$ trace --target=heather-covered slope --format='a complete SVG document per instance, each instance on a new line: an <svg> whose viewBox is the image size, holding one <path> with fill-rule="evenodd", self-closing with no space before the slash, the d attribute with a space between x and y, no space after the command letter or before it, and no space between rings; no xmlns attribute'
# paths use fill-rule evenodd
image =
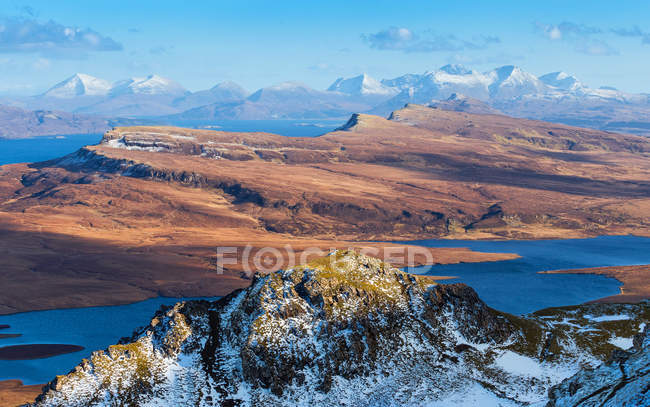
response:
<svg viewBox="0 0 650 407"><path fill-rule="evenodd" d="M438 285L428 278L409 275L375 259L349 251L339 251L305 265L255 278L252 285L217 302L184 302L159 313L147 327L105 351L96 352L67 375L57 377L34 406L208 406L212 405L319 406L393 406L450 405L513 406L546 401L546 389L579 370L581 366L597 365L614 346L608 343L616 335L629 335L648 319L648 308L641 305L615 306L605 305L550 310L522 319L490 309L466 285ZM601 313L626 312L625 323L613 326L600 323Z"/></svg>

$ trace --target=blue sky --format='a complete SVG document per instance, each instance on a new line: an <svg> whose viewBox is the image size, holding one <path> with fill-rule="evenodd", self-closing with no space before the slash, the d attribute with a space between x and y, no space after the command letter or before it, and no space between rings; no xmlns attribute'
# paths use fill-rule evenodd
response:
<svg viewBox="0 0 650 407"><path fill-rule="evenodd" d="M223 80L234 80L250 90L287 80L298 80L316 88L325 88L339 76L350 76L365 72L377 78L395 77L405 73L420 73L450 63L460 63L477 70L487 70L504 64L516 64L537 75L559 70L571 73L591 86L611 85L630 92L650 92L650 1L407 1L257 1L245 0L231 1L99 0L21 1L4 0L0 6L0 93L35 94L78 71L111 80L156 73L176 80L191 90L205 89Z"/></svg>

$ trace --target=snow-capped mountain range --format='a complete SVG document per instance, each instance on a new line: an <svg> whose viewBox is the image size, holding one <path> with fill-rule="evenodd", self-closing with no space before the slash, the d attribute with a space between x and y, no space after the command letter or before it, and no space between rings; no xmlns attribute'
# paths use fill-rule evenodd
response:
<svg viewBox="0 0 650 407"><path fill-rule="evenodd" d="M397 89L401 92L395 98L401 101L407 99L413 102L424 103L432 100L443 100L455 93L460 93L479 100L493 102L504 100L509 100L526 97L531 99L566 98L581 98L588 97L631 102L648 101L647 95L630 94L613 89L593 89L586 86L573 76L563 72L555 72L537 77L516 66L504 66L485 72L478 72L459 65L446 65L435 71L428 71L421 75L409 74L392 79L382 80L380 84L393 89Z"/></svg>
<svg viewBox="0 0 650 407"><path fill-rule="evenodd" d="M171 120L188 118L206 120L231 119L274 119L343 118L357 112L387 115L409 103L433 105L443 108L463 109L468 103L458 103L458 95L485 103L483 111L616 131L650 135L650 95L626 93L609 87L592 88L566 72L553 72L538 77L517 66L509 65L482 72L459 65L453 64L419 74L407 74L394 78L379 80L364 74L348 78L339 77L325 90L317 90L297 82L286 82L263 88L250 94L240 86L232 82L222 82L207 90L191 92L173 80L157 75L123 80L113 83L80 72L59 83L40 95L25 99L4 100L0 103L30 109L56 109L76 113L94 114L112 117L147 117L156 116ZM449 103L442 103L453 95L457 96Z"/></svg>
<svg viewBox="0 0 650 407"><path fill-rule="evenodd" d="M381 100L394 96L400 92L398 88L386 85L364 73L358 76L346 79L342 77L339 78L326 90L332 92L337 92L364 99L370 102L373 100Z"/></svg>
<svg viewBox="0 0 650 407"><path fill-rule="evenodd" d="M106 96L110 95L115 96L129 93L134 94L158 95L169 94L174 94L183 95L189 92L176 82L172 80L156 75L150 75L146 77L125 79L112 84L109 81L81 73L78 73L55 85L44 93L42 97L67 98L72 98L84 96Z"/></svg>

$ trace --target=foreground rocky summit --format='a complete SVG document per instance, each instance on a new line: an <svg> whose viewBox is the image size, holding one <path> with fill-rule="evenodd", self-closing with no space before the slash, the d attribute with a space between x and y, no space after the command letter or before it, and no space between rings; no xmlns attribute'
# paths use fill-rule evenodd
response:
<svg viewBox="0 0 650 407"><path fill-rule="evenodd" d="M632 334L648 317L648 304L622 305L604 304L549 310L524 318L501 313L485 305L471 288L461 284L438 285L429 278L404 273L379 260L348 251L339 251L301 267L256 277L251 286L215 302L185 302L159 312L149 326L107 350L94 353L70 373L56 378L33 406L278 406L309 405L313 406L474 405L525 405L545 402L548 389L584 366L596 366L615 348L613 339ZM597 313L626 313L623 322L613 317L596 317Z"/></svg>

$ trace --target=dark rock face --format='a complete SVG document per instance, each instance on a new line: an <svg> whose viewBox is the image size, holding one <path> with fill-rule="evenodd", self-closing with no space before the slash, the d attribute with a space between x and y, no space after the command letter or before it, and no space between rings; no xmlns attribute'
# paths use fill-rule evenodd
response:
<svg viewBox="0 0 650 407"><path fill-rule="evenodd" d="M595 369L585 369L558 385L550 389L548 407L581 406L617 407L622 406L650 406L650 329L646 326L643 332L638 334L634 339L634 347L628 351L617 350L613 352L608 361Z"/></svg>

